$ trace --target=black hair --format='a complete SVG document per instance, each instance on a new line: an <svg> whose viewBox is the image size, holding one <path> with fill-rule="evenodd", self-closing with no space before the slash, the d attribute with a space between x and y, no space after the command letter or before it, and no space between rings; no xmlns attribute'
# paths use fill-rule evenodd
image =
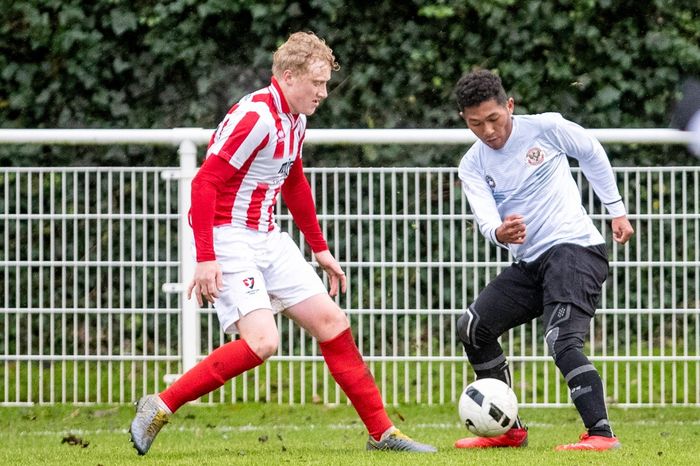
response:
<svg viewBox="0 0 700 466"><path fill-rule="evenodd" d="M477 106L484 102L492 99L501 105L506 105L507 101L507 96L499 76L487 70L480 69L466 74L457 83L454 91L459 109L461 112L464 108Z"/></svg>

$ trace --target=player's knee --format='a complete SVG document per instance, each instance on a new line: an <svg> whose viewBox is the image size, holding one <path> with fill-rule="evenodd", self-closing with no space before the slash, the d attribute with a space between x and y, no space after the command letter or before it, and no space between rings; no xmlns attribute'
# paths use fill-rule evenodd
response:
<svg viewBox="0 0 700 466"><path fill-rule="evenodd" d="M470 349L477 349L496 341L499 335L494 335L486 328L480 324L480 318L477 312L470 306L458 320L456 325L457 333L467 352L469 355Z"/></svg>
<svg viewBox="0 0 700 466"><path fill-rule="evenodd" d="M547 330L545 334L545 341L550 353L556 363L568 353L568 352L573 351L581 352L583 347L583 340L578 337L572 336L561 338L560 335L560 328L555 326Z"/></svg>
<svg viewBox="0 0 700 466"><path fill-rule="evenodd" d="M254 353L263 360L266 360L277 352L279 343L279 335L276 328L252 337L248 337L246 341Z"/></svg>
<svg viewBox="0 0 700 466"><path fill-rule="evenodd" d="M338 308L336 312L332 313L333 314L327 318L328 326L333 328L339 332L342 332L350 326L350 322L346 314Z"/></svg>
<svg viewBox="0 0 700 466"><path fill-rule="evenodd" d="M320 310L316 316L316 321L314 328L318 338L324 340L335 337L335 336L344 331L351 325L345 313L334 304L326 309Z"/></svg>
<svg viewBox="0 0 700 466"><path fill-rule="evenodd" d="M466 346L470 346L472 344L473 334L473 326L475 319L475 315L474 311L469 307L462 316L460 316L456 324L457 334L462 343Z"/></svg>

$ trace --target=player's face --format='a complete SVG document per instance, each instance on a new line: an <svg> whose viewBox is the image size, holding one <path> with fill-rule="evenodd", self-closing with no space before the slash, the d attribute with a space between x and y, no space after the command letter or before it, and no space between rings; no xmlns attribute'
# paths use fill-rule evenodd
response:
<svg viewBox="0 0 700 466"><path fill-rule="evenodd" d="M505 144L512 131L512 114L514 107L514 101L509 97L505 105L501 105L494 99L488 100L476 106L464 108L460 115L478 139L494 150L501 149Z"/></svg>
<svg viewBox="0 0 700 466"><path fill-rule="evenodd" d="M311 63L306 73L294 73L288 70L284 72L283 79L286 85L284 91L285 96L292 112L293 113L301 113L307 115L312 115L316 110L319 105L327 96L327 83L331 77L331 68L328 63L319 60Z"/></svg>

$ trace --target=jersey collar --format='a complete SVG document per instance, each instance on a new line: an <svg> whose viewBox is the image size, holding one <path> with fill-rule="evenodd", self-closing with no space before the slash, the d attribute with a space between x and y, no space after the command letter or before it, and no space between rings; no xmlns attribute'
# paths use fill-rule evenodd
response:
<svg viewBox="0 0 700 466"><path fill-rule="evenodd" d="M271 79L271 83L270 88L272 92L274 102L278 112L283 113L291 113L291 110L286 100L279 84L274 75Z"/></svg>

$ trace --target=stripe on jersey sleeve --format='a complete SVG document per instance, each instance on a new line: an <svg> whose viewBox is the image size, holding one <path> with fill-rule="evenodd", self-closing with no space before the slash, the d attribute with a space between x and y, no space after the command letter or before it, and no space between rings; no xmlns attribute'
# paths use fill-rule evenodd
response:
<svg viewBox="0 0 700 466"><path fill-rule="evenodd" d="M226 160L237 169L241 167L249 157L254 157L259 150L266 145L269 138L269 131L268 127L262 120L257 112L250 111L242 115L239 115L235 113L227 115L221 131L218 138L210 148L208 155L215 154Z"/></svg>

